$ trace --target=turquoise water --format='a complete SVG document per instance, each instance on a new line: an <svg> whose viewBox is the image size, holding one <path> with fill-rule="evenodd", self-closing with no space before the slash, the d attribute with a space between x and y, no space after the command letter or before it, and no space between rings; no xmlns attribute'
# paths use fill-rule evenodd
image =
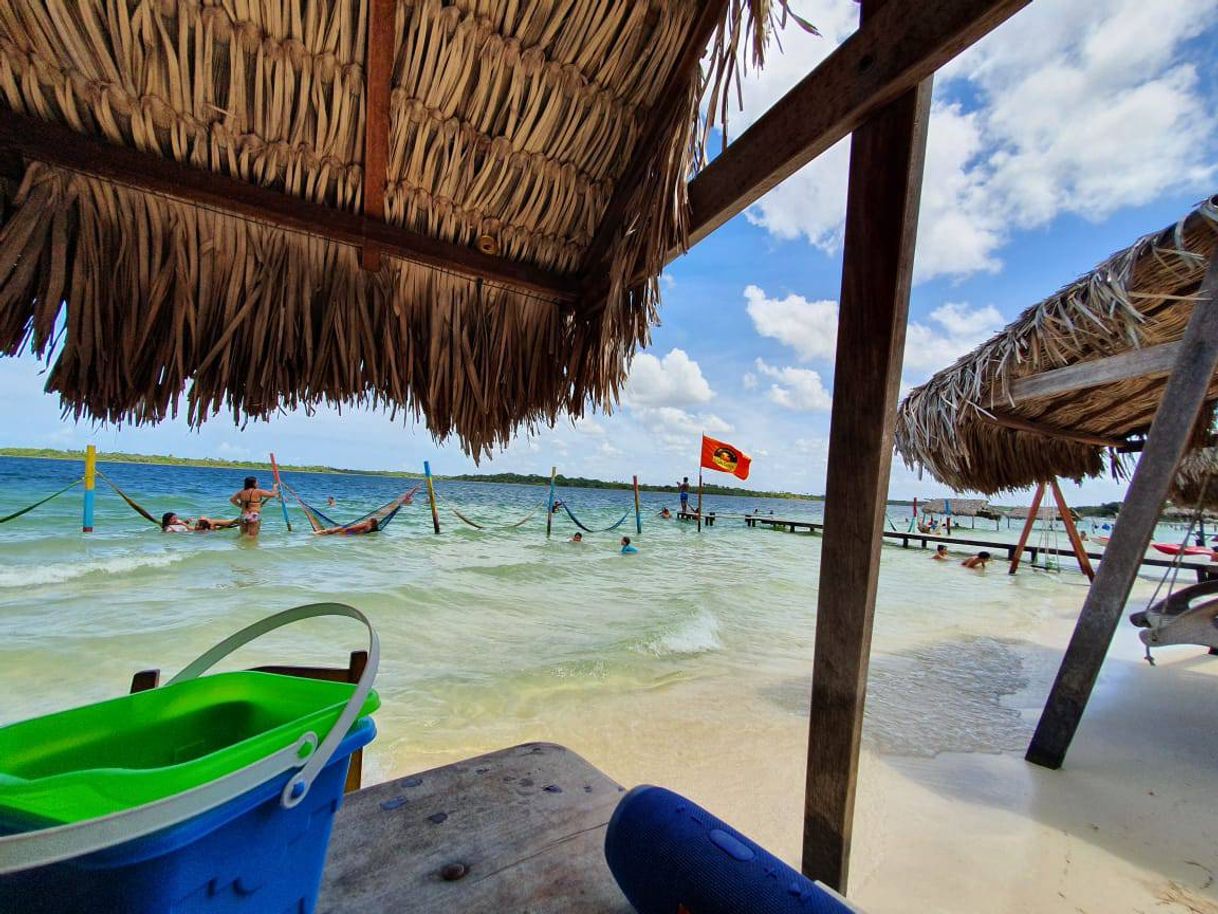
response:
<svg viewBox="0 0 1218 914"><path fill-rule="evenodd" d="M660 506L678 507L675 496L644 493L640 555L621 556L616 543L634 524L570 545L574 525L560 513L547 541L543 512L518 529L475 531L442 510L443 534L434 536L424 494L376 537L312 537L298 509L290 535L273 503L256 543L229 532L167 536L148 524L99 482L95 533L82 536L77 490L0 529L0 723L125 692L132 672L150 666L174 672L217 640L265 614L305 602L337 599L368 612L382 637L380 735L368 756L371 781L533 738L567 743L624 782L656 780L728 803L743 790L735 772L803 739L820 559L820 538L754 529L727 515L700 535L692 524L655 518ZM1000 564L981 574L930 560L927 551L884 548L865 744L873 751L926 756L947 749L997 751L1022 746L1029 724L1019 712L1021 696L1051 674L1033 661L1027 638L1040 624L1078 612L1086 582L1066 561L1060 574L1031 571L1008 577ZM232 516L227 501L245 474L226 470L103 464L102 470L151 511ZM362 643L358 627L342 621L315 621L275 634L234 659L232 667L274 662L341 664ZM335 517L350 519L396 496L412 483L390 477L290 474L287 478L306 499L320 505L333 494ZM543 488L440 482L441 500L482 521L509 523L543 502ZM77 477L78 463L0 459L0 517ZM626 491L572 490L559 493L589 526L607 525L631 506ZM820 517L820 503L708 497L707 508L726 515L759 509L782 516ZM988 526L961 535L1011 541L1018 532ZM909 509L893 507L893 521L905 526Z"/></svg>

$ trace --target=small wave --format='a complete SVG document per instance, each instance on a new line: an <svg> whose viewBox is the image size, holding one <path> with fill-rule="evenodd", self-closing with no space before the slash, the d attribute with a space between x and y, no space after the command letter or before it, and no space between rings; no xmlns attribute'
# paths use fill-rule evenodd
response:
<svg viewBox="0 0 1218 914"><path fill-rule="evenodd" d="M186 557L185 553L164 552L150 555L125 555L104 559L67 564L33 564L0 570L0 588L18 588L61 583L94 574L126 574L141 568L152 567L164 567L181 561Z"/></svg>
<svg viewBox="0 0 1218 914"><path fill-rule="evenodd" d="M657 636L643 645L643 651L659 656L699 654L723 649L719 636L719 623L717 617L708 611L703 611L670 630Z"/></svg>

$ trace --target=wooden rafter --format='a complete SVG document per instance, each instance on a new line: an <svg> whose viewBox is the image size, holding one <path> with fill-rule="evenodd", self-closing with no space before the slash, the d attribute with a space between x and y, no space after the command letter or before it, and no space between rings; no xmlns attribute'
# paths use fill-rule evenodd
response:
<svg viewBox="0 0 1218 914"><path fill-rule="evenodd" d="M342 244L361 246L371 243L388 255L564 301L576 299L578 292L574 281L529 264L510 261L356 214L313 203L241 180L186 166L178 162L78 133L69 128L2 110L0 114L0 149L11 150L27 158L74 170L144 191L181 200L228 214L323 238Z"/></svg>
<svg viewBox="0 0 1218 914"><path fill-rule="evenodd" d="M931 76L936 70L1030 2L1026 0L939 0L933 3L889 3L864 21L858 30L739 137L689 183L691 214L689 242L692 246L753 203L786 178L859 127L872 114Z"/></svg>
<svg viewBox="0 0 1218 914"><path fill-rule="evenodd" d="M369 0L367 10L365 81L365 124L362 197L364 214L368 219L383 221L387 171L390 118L390 96L394 49L395 0ZM374 246L364 245L361 255L362 266L369 270L380 269L380 253Z"/></svg>
<svg viewBox="0 0 1218 914"><path fill-rule="evenodd" d="M1044 436L1069 440L1098 447L1119 448L1126 444L1123 440L1090 433L1085 431L1063 429L1000 412L981 412L986 420L1003 427Z"/></svg>
<svg viewBox="0 0 1218 914"><path fill-rule="evenodd" d="M1170 373L1180 350L1180 341L1175 341L1120 353L1100 359L1073 364L1017 379L1011 382L1009 389L1009 402L1016 404L1030 400L1063 394L1111 383L1146 377L1161 377Z"/></svg>

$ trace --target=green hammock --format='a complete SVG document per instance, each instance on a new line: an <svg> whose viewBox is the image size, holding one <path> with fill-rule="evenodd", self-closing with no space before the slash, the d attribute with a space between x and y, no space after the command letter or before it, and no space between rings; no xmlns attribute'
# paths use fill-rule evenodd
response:
<svg viewBox="0 0 1218 914"><path fill-rule="evenodd" d="M83 477L69 484L56 492L28 506L10 514L0 519L0 524L16 519L48 502L71 489L83 481Z"/></svg>

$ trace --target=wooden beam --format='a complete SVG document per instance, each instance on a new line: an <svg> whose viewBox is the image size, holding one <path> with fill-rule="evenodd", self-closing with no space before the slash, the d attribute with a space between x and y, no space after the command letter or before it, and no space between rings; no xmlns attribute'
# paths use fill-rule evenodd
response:
<svg viewBox="0 0 1218 914"><path fill-rule="evenodd" d="M681 54L657 98L658 102L650 112L646 127L636 144L626 168L616 181L613 193L584 257L585 272L593 277L607 254L614 235L625 216L630 198L645 175L645 171L677 108L686 104L691 81L697 77L699 62L715 29L725 14L729 0L705 0L694 22Z"/></svg>
<svg viewBox="0 0 1218 914"><path fill-rule="evenodd" d="M1046 488L1044 482L1038 484L1033 497L1026 520L1017 543L1011 555L1008 574L1014 575L1018 568L1024 551L1033 529Z"/></svg>
<svg viewBox="0 0 1218 914"><path fill-rule="evenodd" d="M1081 571L1091 580L1094 581L1095 573L1077 530L1072 514L1057 481L1054 477L1050 482L1057 508Z"/></svg>
<svg viewBox="0 0 1218 914"><path fill-rule="evenodd" d="M844 892L848 876L858 760L887 491L893 450L893 432L906 329L931 92L930 79L878 110L855 132L851 157L836 364L810 712L802 865L804 873ZM894 9L903 17L916 18L902 1L863 0L863 31L871 37Z"/></svg>
<svg viewBox="0 0 1218 914"><path fill-rule="evenodd" d="M1026 756L1030 762L1053 769L1060 768L1074 736L1133 585L1179 463L1191 439L1212 378L1218 366L1218 258L1212 258L1203 281L1172 372L1168 380L1144 450L1136 468L1098 572L1084 602L1080 616Z"/></svg>
<svg viewBox="0 0 1218 914"><path fill-rule="evenodd" d="M395 45L394 29L396 14L396 0L368 0L367 15L364 101L365 109L365 135L363 162L362 204L365 217L383 223L390 121L390 97ZM380 266L380 253L374 245L364 244L361 254L361 262L364 269L376 271Z"/></svg>
<svg viewBox="0 0 1218 914"><path fill-rule="evenodd" d="M996 396L997 401L1014 405L1033 399L1048 397L1131 379L1167 375L1175 363L1180 349L1180 340L1144 348L1132 350L1104 358L1070 365L1014 380L1009 386L1009 397Z"/></svg>
<svg viewBox="0 0 1218 914"><path fill-rule="evenodd" d="M1047 437L1060 438L1098 447L1120 448L1126 443L1121 439L1111 438L1082 431L1067 430L1003 413L979 411L981 416L992 423L1004 427Z"/></svg>
<svg viewBox="0 0 1218 914"><path fill-rule="evenodd" d="M172 160L84 135L62 126L0 109L0 149L9 149L31 159L88 174L109 181L288 230L321 237L340 244L359 246L370 243L392 256L567 302L579 297L575 280L530 265L483 254L478 251L345 211L313 203L241 180L186 166Z"/></svg>
<svg viewBox="0 0 1218 914"><path fill-rule="evenodd" d="M869 116L931 76L939 68L1026 5L1031 0L936 0L932 2L893 0L865 19L859 29L730 145L689 183L691 247L817 156L857 129Z"/></svg>

